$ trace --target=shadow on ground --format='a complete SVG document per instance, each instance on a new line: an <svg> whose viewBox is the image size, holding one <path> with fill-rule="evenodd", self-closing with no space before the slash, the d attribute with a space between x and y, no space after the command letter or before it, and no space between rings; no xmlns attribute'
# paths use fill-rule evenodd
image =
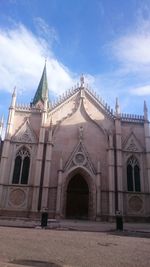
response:
<svg viewBox="0 0 150 267"><path fill-rule="evenodd" d="M124 230L122 231L111 231L106 234L111 235L113 235L125 237L130 237L145 238L150 238L150 234L149 232L145 232L133 231Z"/></svg>
<svg viewBox="0 0 150 267"><path fill-rule="evenodd" d="M32 267L30 266L35 267L61 267L63 266L54 263L43 261L32 260L18 259L19 260L14 260L9 263L11 263L19 265L29 266Z"/></svg>

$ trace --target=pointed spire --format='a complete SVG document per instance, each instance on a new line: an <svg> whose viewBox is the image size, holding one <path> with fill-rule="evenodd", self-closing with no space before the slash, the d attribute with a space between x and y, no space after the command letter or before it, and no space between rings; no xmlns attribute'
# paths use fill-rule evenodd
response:
<svg viewBox="0 0 150 267"><path fill-rule="evenodd" d="M46 65L46 61L45 59L45 64L42 75L41 79L36 92L32 103L34 106L40 99L43 103L46 100L48 100L48 87L47 76Z"/></svg>
<svg viewBox="0 0 150 267"><path fill-rule="evenodd" d="M15 86L12 94L11 107L12 108L14 108L16 103L16 86Z"/></svg>
<svg viewBox="0 0 150 267"><path fill-rule="evenodd" d="M148 110L147 105L145 99L144 102L144 119L147 120L148 120Z"/></svg>
<svg viewBox="0 0 150 267"><path fill-rule="evenodd" d="M115 107L116 115L119 115L120 113L120 107L118 102L118 98L116 98L116 103Z"/></svg>

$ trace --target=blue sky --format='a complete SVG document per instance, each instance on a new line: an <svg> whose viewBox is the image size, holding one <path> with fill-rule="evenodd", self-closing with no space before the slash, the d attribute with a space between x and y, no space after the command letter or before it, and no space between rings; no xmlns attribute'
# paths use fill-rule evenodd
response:
<svg viewBox="0 0 150 267"><path fill-rule="evenodd" d="M81 73L85 74L85 83L87 83L103 97L113 109L115 105L115 98L119 97L121 112L143 115L143 101L147 99L147 105L149 108L150 92L150 0L77 0L16 0L0 0L0 118L3 113L6 121L7 117L7 112L14 86L17 86L17 102L24 103L30 103L37 88L43 70L45 58L47 58L47 67L50 96L52 99L56 96L75 85L79 80Z"/></svg>

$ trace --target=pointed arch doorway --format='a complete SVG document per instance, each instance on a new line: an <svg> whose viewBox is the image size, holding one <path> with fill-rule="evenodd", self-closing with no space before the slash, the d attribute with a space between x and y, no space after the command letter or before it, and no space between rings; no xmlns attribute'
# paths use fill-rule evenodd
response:
<svg viewBox="0 0 150 267"><path fill-rule="evenodd" d="M88 219L89 213L89 188L87 183L83 176L80 174L75 174L70 180L67 187L67 192L66 211L66 218L75 219Z"/></svg>

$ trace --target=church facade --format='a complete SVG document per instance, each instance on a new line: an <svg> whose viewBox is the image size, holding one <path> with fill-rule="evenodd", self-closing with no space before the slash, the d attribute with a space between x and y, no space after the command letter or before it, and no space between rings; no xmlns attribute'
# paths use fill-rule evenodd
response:
<svg viewBox="0 0 150 267"><path fill-rule="evenodd" d="M14 90L9 110L8 119L5 136L1 153L0 168L0 216L27 217L36 218L40 216L40 212L46 209L50 218L65 218L97 220L113 220L117 211L121 212L125 220L150 220L150 139L148 113L146 103L144 103L144 116L120 114L118 101L116 100L115 112L101 99L85 85L83 76L81 77L80 84L73 89L68 91L53 104L49 102L46 69L45 65L41 79L33 100L31 104L25 106L16 104L16 91Z"/></svg>

